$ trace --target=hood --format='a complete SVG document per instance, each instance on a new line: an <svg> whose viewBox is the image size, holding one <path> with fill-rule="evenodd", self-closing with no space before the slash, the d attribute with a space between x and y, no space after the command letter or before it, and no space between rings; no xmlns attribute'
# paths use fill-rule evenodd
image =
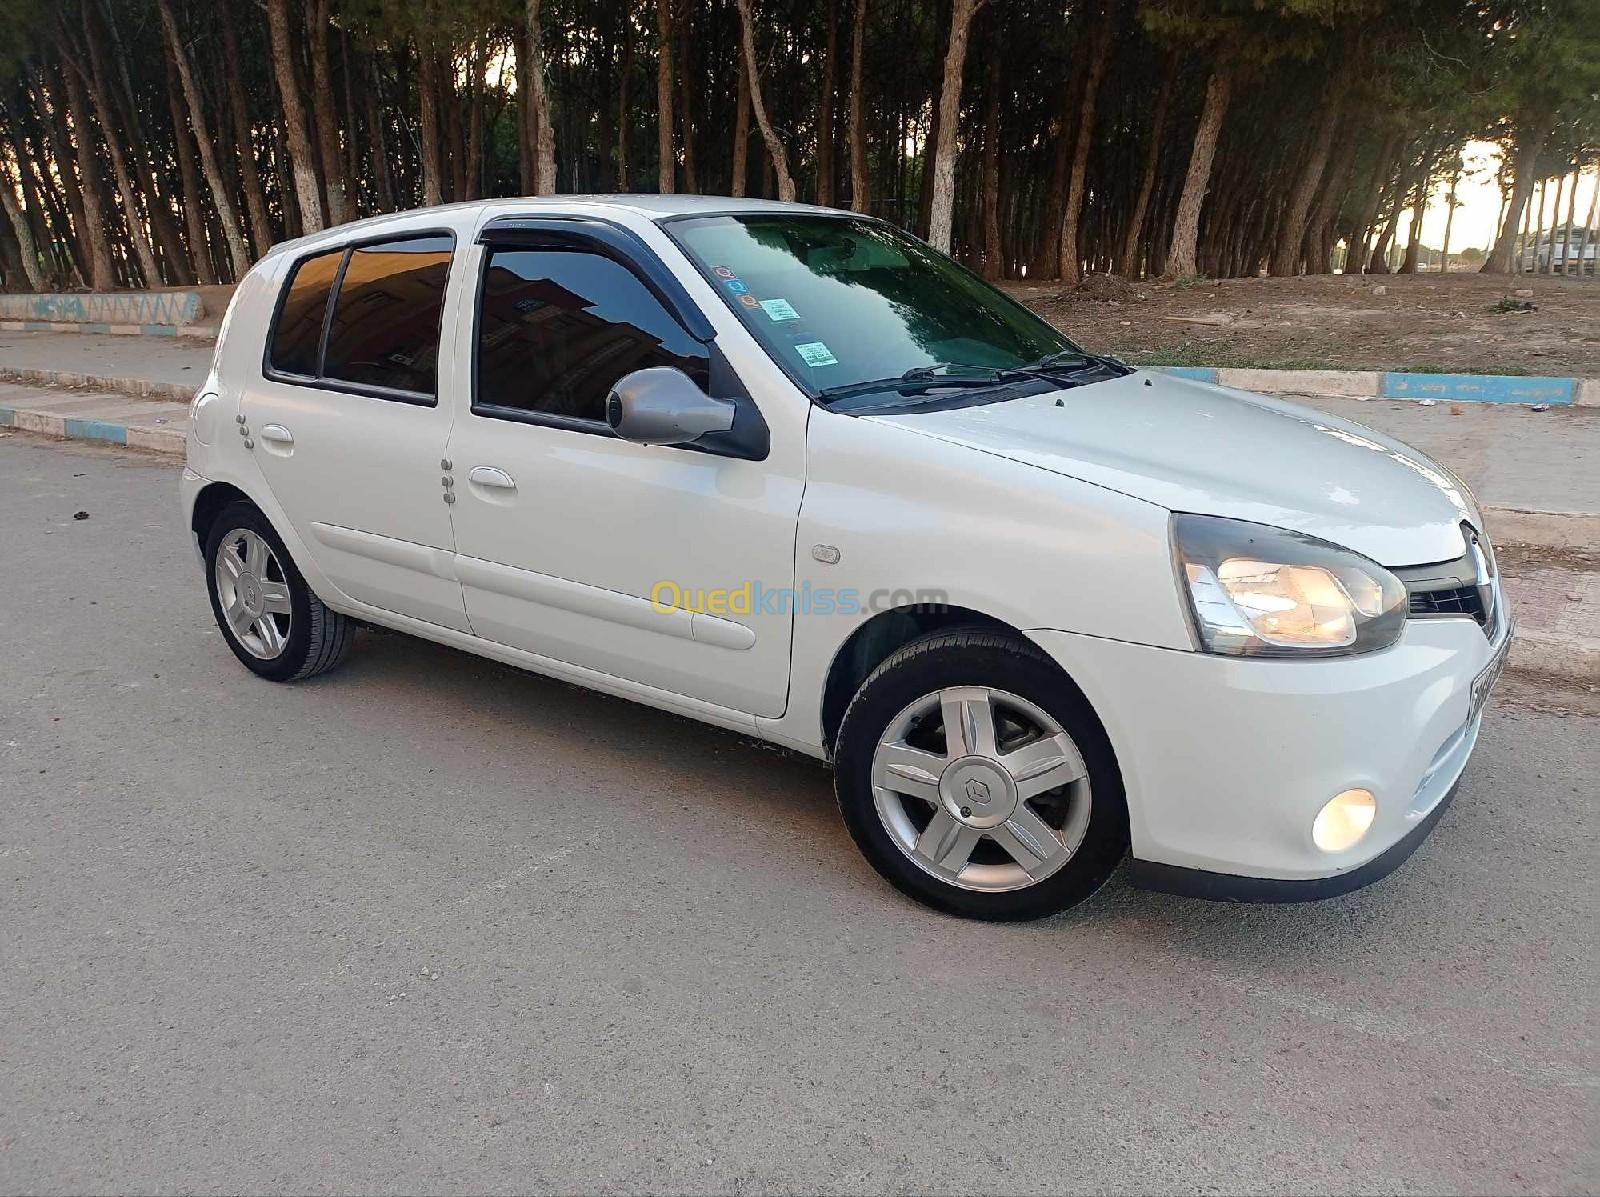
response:
<svg viewBox="0 0 1600 1197"><path fill-rule="evenodd" d="M1457 480L1418 451L1364 426L1282 400L1152 372L1140 371L1114 380L1012 400L937 411L864 416L1121 492L1176 511L1223 516L1292 529L1347 547L1387 566L1451 561L1465 551L1462 520L1481 526L1471 498Z"/></svg>

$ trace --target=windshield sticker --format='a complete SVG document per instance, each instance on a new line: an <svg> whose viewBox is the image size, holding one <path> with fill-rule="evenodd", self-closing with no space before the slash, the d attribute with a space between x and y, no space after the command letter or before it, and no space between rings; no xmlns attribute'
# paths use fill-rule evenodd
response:
<svg viewBox="0 0 1600 1197"><path fill-rule="evenodd" d="M719 265L712 268L715 275L720 278L726 280L736 278L735 272L729 267L723 265Z"/></svg>
<svg viewBox="0 0 1600 1197"><path fill-rule="evenodd" d="M782 322L798 319L800 315L787 300L779 298L760 301L760 306L773 322Z"/></svg>
<svg viewBox="0 0 1600 1197"><path fill-rule="evenodd" d="M728 290L736 294L746 293L748 289L744 283L736 279L730 279L725 284Z"/></svg>
<svg viewBox="0 0 1600 1197"><path fill-rule="evenodd" d="M807 366L816 367L838 364L838 359L833 355L824 342L816 341L796 345L795 349Z"/></svg>
<svg viewBox="0 0 1600 1197"><path fill-rule="evenodd" d="M739 301L744 307L752 309L758 307L760 303L753 294L745 293L738 296Z"/></svg>

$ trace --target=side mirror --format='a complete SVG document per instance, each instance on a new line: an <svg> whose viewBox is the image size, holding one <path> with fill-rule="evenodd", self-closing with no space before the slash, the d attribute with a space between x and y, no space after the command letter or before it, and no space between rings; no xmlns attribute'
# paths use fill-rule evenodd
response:
<svg viewBox="0 0 1600 1197"><path fill-rule="evenodd" d="M619 437L636 443L666 445L688 443L708 433L727 432L732 429L736 408L732 402L707 396L683 371L670 367L653 367L632 372L621 378L608 395L606 409L608 424Z"/></svg>

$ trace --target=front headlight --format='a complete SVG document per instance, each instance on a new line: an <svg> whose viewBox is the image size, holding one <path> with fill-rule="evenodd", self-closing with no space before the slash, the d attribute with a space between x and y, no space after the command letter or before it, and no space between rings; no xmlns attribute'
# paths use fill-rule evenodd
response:
<svg viewBox="0 0 1600 1197"><path fill-rule="evenodd" d="M1172 522L1174 549L1202 649L1218 654L1289 657L1344 655L1377 650L1395 643L1404 628L1408 596L1403 583L1377 563L1336 545L1292 531L1237 520L1177 513Z"/></svg>

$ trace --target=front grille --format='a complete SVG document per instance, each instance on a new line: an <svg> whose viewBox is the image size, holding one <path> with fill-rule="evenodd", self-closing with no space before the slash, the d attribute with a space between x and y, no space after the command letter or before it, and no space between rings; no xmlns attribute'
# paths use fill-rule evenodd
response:
<svg viewBox="0 0 1600 1197"><path fill-rule="evenodd" d="M1413 616L1470 616L1481 625L1485 622L1484 606L1479 591L1474 587L1448 587L1434 590L1414 591L1409 594L1408 612Z"/></svg>

